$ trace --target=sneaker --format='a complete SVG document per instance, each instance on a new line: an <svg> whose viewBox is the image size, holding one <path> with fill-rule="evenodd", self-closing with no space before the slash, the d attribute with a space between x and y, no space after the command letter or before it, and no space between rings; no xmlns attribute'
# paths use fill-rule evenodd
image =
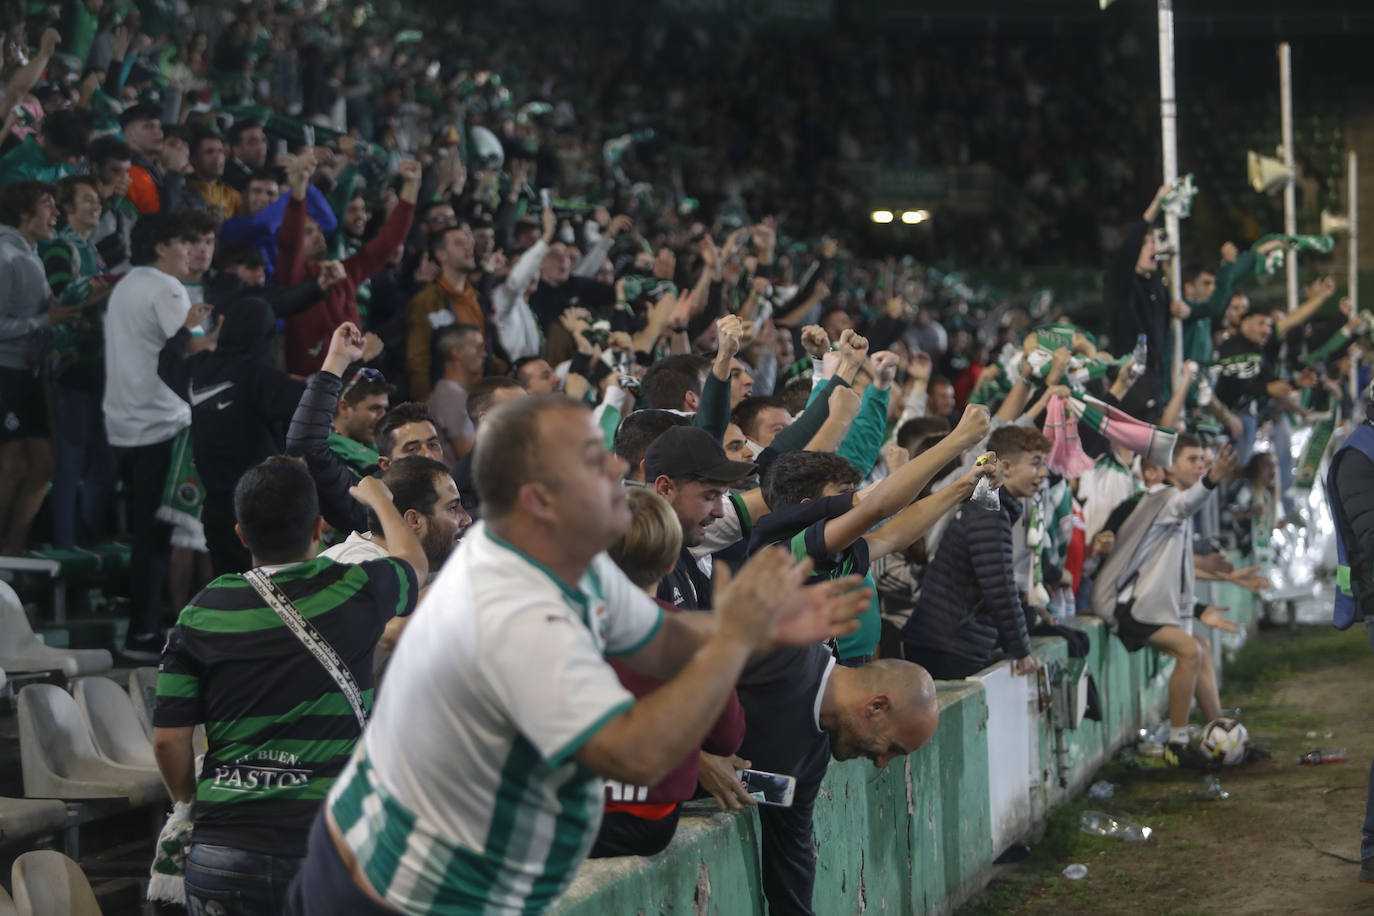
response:
<svg viewBox="0 0 1374 916"><path fill-rule="evenodd" d="M1368 883L1374 884L1374 858L1367 858L1363 860L1359 874L1359 882Z"/></svg>
<svg viewBox="0 0 1374 916"><path fill-rule="evenodd" d="M125 647L120 654L124 657L134 661L145 662L158 662L161 658L164 639L158 634L132 634L127 638Z"/></svg>
<svg viewBox="0 0 1374 916"><path fill-rule="evenodd" d="M1218 764L1193 745L1174 742L1168 742L1164 747L1163 759L1166 766L1172 767L1198 769L1218 769Z"/></svg>

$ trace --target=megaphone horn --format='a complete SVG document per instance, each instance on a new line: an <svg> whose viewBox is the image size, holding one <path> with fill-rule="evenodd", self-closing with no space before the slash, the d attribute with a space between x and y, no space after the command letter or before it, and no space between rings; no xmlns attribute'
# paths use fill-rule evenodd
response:
<svg viewBox="0 0 1374 916"><path fill-rule="evenodd" d="M1260 155L1250 150L1247 154L1247 170L1248 180L1254 190L1261 193L1273 193L1282 188L1288 180L1288 170L1285 164L1277 158Z"/></svg>
<svg viewBox="0 0 1374 916"><path fill-rule="evenodd" d="M1347 215L1334 214L1324 209L1320 215L1320 230L1322 235L1331 235L1339 233L1348 232L1350 228L1350 221Z"/></svg>

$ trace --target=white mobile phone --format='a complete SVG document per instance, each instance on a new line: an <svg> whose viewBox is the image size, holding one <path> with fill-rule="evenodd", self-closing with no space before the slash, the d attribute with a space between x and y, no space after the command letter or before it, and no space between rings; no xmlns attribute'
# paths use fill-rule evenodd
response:
<svg viewBox="0 0 1374 916"><path fill-rule="evenodd" d="M796 784L796 778L788 775L748 769L736 771L738 776L747 792L759 803L784 807L790 807L793 802Z"/></svg>

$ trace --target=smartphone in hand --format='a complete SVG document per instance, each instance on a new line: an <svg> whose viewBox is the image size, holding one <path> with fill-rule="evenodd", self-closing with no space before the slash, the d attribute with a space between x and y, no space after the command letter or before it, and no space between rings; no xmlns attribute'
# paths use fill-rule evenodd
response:
<svg viewBox="0 0 1374 916"><path fill-rule="evenodd" d="M745 769L736 772L747 792L759 803L784 807L790 807L793 802L797 780L792 776L750 769Z"/></svg>

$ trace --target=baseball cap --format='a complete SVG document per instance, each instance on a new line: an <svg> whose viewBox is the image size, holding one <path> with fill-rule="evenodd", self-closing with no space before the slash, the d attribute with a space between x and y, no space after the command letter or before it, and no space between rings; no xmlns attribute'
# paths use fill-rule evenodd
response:
<svg viewBox="0 0 1374 916"><path fill-rule="evenodd" d="M162 121L162 106L151 102L143 101L130 107L120 114L119 121L121 127L126 127L133 122L148 120Z"/></svg>
<svg viewBox="0 0 1374 916"><path fill-rule="evenodd" d="M742 479L757 471L757 466L751 462L732 461L728 459L721 444L707 431L698 427L685 426L670 428L661 434L648 448L644 461L646 481L651 482L661 475L676 479L695 478L715 483L730 484Z"/></svg>

